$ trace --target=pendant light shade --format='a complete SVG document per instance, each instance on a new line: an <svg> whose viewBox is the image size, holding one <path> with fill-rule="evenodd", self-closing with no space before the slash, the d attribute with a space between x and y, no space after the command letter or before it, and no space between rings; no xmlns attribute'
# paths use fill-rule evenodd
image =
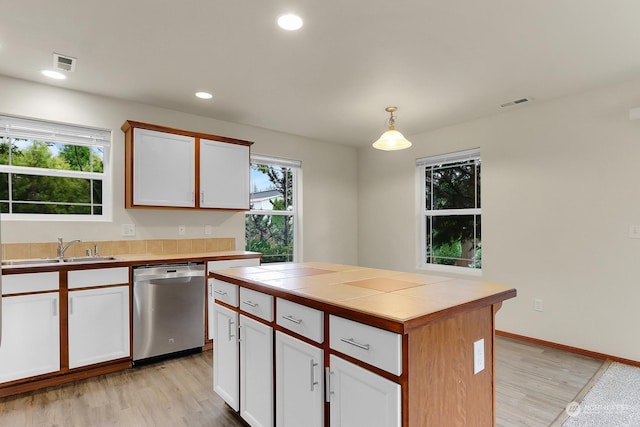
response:
<svg viewBox="0 0 640 427"><path fill-rule="evenodd" d="M373 143L374 148L387 151L399 150L411 147L412 143L405 138L399 131L395 130L395 117L393 114L397 109L397 107L390 106L384 110L390 113L389 125L388 130L384 132L378 140Z"/></svg>

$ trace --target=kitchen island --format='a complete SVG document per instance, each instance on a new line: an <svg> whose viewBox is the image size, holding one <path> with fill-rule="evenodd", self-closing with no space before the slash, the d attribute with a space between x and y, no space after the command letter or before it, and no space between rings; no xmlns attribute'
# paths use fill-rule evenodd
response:
<svg viewBox="0 0 640 427"><path fill-rule="evenodd" d="M503 301L516 296L516 289L499 284L432 275L424 275L343 265L310 262L229 269L213 272L218 335L214 337L214 390L251 425L366 426L490 426L495 425L494 318ZM227 375L235 368L215 365L233 359L234 350L240 354L236 377ZM250 354L258 348L260 355Z"/></svg>

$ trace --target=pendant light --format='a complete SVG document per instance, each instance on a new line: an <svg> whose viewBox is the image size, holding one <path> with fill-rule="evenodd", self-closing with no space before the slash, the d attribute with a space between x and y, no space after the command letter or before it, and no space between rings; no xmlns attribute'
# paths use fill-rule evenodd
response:
<svg viewBox="0 0 640 427"><path fill-rule="evenodd" d="M374 148L387 151L399 150L408 148L413 144L405 138L399 131L395 130L395 117L393 114L397 109L397 107L389 106L384 110L390 113L389 124L388 130L384 132L378 140L373 143Z"/></svg>

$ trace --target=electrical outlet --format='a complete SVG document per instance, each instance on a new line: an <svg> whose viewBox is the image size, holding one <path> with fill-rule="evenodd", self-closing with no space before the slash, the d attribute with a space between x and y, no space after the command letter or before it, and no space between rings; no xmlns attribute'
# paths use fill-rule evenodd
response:
<svg viewBox="0 0 640 427"><path fill-rule="evenodd" d="M122 233L121 231L122 236L135 236L135 224L122 224Z"/></svg>
<svg viewBox="0 0 640 427"><path fill-rule="evenodd" d="M539 298L534 298L534 310L537 311L542 312L544 309L543 299Z"/></svg>
<svg viewBox="0 0 640 427"><path fill-rule="evenodd" d="M186 233L186 226L184 225L179 225L178 228L178 234L181 235L185 235Z"/></svg>
<svg viewBox="0 0 640 427"><path fill-rule="evenodd" d="M212 226L210 225L205 225L204 230L204 234L207 235L211 235L212 233Z"/></svg>
<svg viewBox="0 0 640 427"><path fill-rule="evenodd" d="M484 342L484 338L474 342L473 350L474 352L474 374L477 374L482 371L485 367L485 357Z"/></svg>
<svg viewBox="0 0 640 427"><path fill-rule="evenodd" d="M640 225L631 225L629 228L629 237L631 238L640 239Z"/></svg>

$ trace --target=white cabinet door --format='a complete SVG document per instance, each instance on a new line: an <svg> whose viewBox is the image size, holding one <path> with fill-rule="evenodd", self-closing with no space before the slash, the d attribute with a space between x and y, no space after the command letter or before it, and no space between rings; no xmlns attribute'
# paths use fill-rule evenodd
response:
<svg viewBox="0 0 640 427"><path fill-rule="evenodd" d="M214 341L213 372L213 387L215 392L224 399L227 404L237 412L239 408L239 354L237 313L229 309L218 304L214 304L213 314L215 318L215 324L213 337Z"/></svg>
<svg viewBox="0 0 640 427"><path fill-rule="evenodd" d="M271 427L274 423L273 363L273 328L240 314L240 415L251 427Z"/></svg>
<svg viewBox="0 0 640 427"><path fill-rule="evenodd" d="M60 367L60 331L59 308L59 292L7 297L2 297L2 344L0 348L0 383L58 371Z"/></svg>
<svg viewBox="0 0 640 427"><path fill-rule="evenodd" d="M210 208L242 209L249 210L249 169L250 165L249 152L249 147L244 145L200 139L200 206Z"/></svg>
<svg viewBox="0 0 640 427"><path fill-rule="evenodd" d="M112 287L75 291L69 291L68 312L69 358L69 367L73 368L131 356L130 355L129 286Z"/></svg>
<svg viewBox="0 0 640 427"><path fill-rule="evenodd" d="M324 427L323 360L323 350L308 344L281 332L276 331L276 426L281 427Z"/></svg>
<svg viewBox="0 0 640 427"><path fill-rule="evenodd" d="M189 207L195 207L195 138L186 136L159 132L145 129L135 128L134 133L133 174L133 203L137 205L158 206Z"/></svg>
<svg viewBox="0 0 640 427"><path fill-rule="evenodd" d="M330 403L330 426L335 427L388 427L401 426L401 389L400 385L360 367L335 356L330 355L330 383L329 387Z"/></svg>
<svg viewBox="0 0 640 427"><path fill-rule="evenodd" d="M238 292L237 285L230 284L210 278L207 282L208 283L207 294L208 326L208 339L214 339L215 321L216 318L214 312L215 300L217 296L219 300L236 307L238 306ZM207 266L207 270L209 273L217 270L226 269L234 267L247 267L260 265L260 258L251 258L249 259L237 259L213 261L208 261ZM224 286L224 289L219 289L217 293L214 284L216 283L220 286Z"/></svg>

